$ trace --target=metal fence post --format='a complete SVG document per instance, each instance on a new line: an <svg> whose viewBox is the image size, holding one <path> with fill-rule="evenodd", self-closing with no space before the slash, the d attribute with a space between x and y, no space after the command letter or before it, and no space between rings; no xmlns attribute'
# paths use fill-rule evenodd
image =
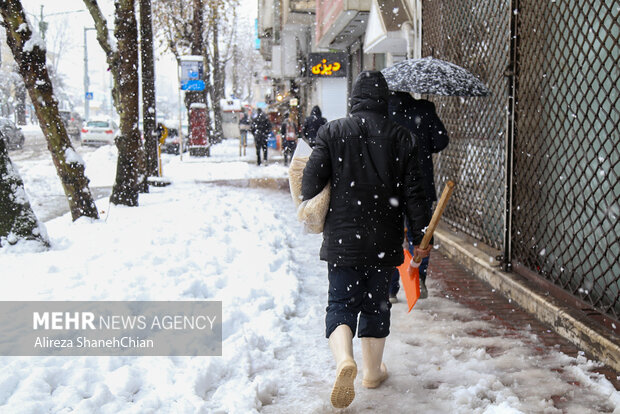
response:
<svg viewBox="0 0 620 414"><path fill-rule="evenodd" d="M504 249L503 260L504 270L508 272L512 271L512 221L513 187L513 159L515 128L515 110L517 86L516 84L517 74L518 19L519 13L519 0L511 0L510 27L510 54L509 65L506 71L508 86L508 96L507 117L505 151L505 191L504 230Z"/></svg>

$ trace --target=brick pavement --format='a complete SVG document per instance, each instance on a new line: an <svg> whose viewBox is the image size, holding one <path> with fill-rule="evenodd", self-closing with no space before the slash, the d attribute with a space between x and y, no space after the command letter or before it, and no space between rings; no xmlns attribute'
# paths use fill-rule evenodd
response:
<svg viewBox="0 0 620 414"><path fill-rule="evenodd" d="M437 282L442 295L451 299L467 307L482 312L482 320L493 320L507 330L509 337L518 337L527 342L521 332L527 331L536 335L541 342L530 341L534 349L541 353L545 352L544 347L554 348L572 357L576 357L580 351L577 347L554 331L551 326L541 322L516 304L507 299L485 282L456 262L444 256L439 252L434 252L429 268L429 278ZM617 371L606 365L594 370L604 375L613 384L616 389L620 391L620 382ZM469 333L481 337L494 335L494 333L479 330ZM590 355L586 354L589 359L597 359ZM494 350L487 350L492 354Z"/></svg>

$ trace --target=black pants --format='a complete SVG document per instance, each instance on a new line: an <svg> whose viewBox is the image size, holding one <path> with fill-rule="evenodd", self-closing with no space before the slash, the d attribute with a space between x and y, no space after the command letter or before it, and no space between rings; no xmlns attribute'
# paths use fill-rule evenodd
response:
<svg viewBox="0 0 620 414"><path fill-rule="evenodd" d="M394 267L359 266L351 267L338 266L330 263L328 267L329 288L328 295L328 302L326 318L326 337L330 336L333 331L340 325L347 324L355 336L359 315L359 337L373 337L380 338L387 337L389 333L391 304L388 299L388 286Z"/></svg>
<svg viewBox="0 0 620 414"><path fill-rule="evenodd" d="M257 165L260 165L261 163L261 151L262 149L263 157L263 161L267 162L268 148L266 144L264 145L258 145L256 146L257 160Z"/></svg>
<svg viewBox="0 0 620 414"><path fill-rule="evenodd" d="M288 165L289 161L291 160L296 147L296 142L291 140L283 140L282 143L282 152L284 160L284 165Z"/></svg>

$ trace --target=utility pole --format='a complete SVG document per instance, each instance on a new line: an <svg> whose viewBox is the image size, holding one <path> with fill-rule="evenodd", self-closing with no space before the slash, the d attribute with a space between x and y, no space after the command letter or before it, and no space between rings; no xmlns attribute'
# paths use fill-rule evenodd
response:
<svg viewBox="0 0 620 414"><path fill-rule="evenodd" d="M96 31L96 28L92 28L84 27L84 35L83 33L84 41L84 104L84 118L86 121L90 118L89 114L90 108L90 102L93 98L92 93L90 90L90 84L88 64L88 53L87 42L88 38L87 35L88 31ZM113 107L112 103L110 106ZM113 103L113 97L112 100Z"/></svg>
<svg viewBox="0 0 620 414"><path fill-rule="evenodd" d="M46 31L48 27L48 23L44 21L44 12L43 14L44 5L40 5L40 17L39 26L41 37L44 41L45 39Z"/></svg>
<svg viewBox="0 0 620 414"><path fill-rule="evenodd" d="M87 122L89 118L89 86L88 63L87 40L87 30L95 30L92 28L88 28L84 27L84 118Z"/></svg>

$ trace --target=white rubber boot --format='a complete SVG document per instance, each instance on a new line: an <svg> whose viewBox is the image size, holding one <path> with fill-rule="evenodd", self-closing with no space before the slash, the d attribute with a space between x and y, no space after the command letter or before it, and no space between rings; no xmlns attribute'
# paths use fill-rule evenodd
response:
<svg viewBox="0 0 620 414"><path fill-rule="evenodd" d="M364 372L362 385L367 388L378 388L384 380L388 377L387 369L384 363L382 363L382 359L386 338L363 337L361 340L362 346L362 352L364 367Z"/></svg>
<svg viewBox="0 0 620 414"><path fill-rule="evenodd" d="M344 324L338 326L329 337L329 345L336 360L337 370L335 382L331 394L331 403L336 408L344 408L349 406L355 397L354 386L354 381L357 374L357 366L354 360L352 341L353 335L349 326Z"/></svg>

